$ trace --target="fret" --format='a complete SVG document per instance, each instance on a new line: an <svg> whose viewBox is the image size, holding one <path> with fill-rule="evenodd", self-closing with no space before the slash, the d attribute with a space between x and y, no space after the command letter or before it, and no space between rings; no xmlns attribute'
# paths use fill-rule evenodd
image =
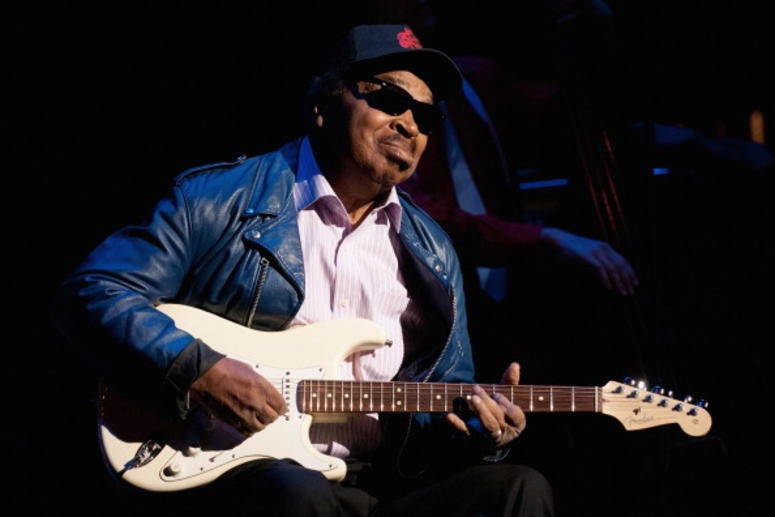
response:
<svg viewBox="0 0 775 517"><path fill-rule="evenodd" d="M319 398L320 386L319 382L316 382L314 386L314 390L312 392L312 407L319 411Z"/></svg>
<svg viewBox="0 0 775 517"><path fill-rule="evenodd" d="M354 397L353 384L350 382L347 383L348 388L346 394L347 399L348 397L349 403L349 408L352 413L355 409L353 403L354 405Z"/></svg>
<svg viewBox="0 0 775 517"><path fill-rule="evenodd" d="M340 380L340 407L343 412L345 410L345 406L344 401L345 403L345 391L344 382Z"/></svg>
<svg viewBox="0 0 775 517"><path fill-rule="evenodd" d="M321 401L323 398L323 392L322 381L318 381L316 384L316 388L314 394L314 403L316 412L321 412Z"/></svg>
<svg viewBox="0 0 775 517"><path fill-rule="evenodd" d="M315 396L316 411L321 412L323 408L323 405L325 401L325 390L324 381L318 381L316 389Z"/></svg>
<svg viewBox="0 0 775 517"><path fill-rule="evenodd" d="M572 387L571 388L571 411L574 412L576 411L575 392L575 386L574 386Z"/></svg>
<svg viewBox="0 0 775 517"><path fill-rule="evenodd" d="M332 387L332 395L331 399L332 411L339 412L343 410L343 409L339 401L340 400L339 387L336 381L332 379L331 383Z"/></svg>
<svg viewBox="0 0 775 517"><path fill-rule="evenodd" d="M318 384L315 397L316 408L318 412L320 412L322 405L322 401L324 397L324 389L322 385L322 382L318 382Z"/></svg>
<svg viewBox="0 0 775 517"><path fill-rule="evenodd" d="M369 412L373 411L373 388L374 384L373 382L369 382L368 384L369 388L367 396L368 402Z"/></svg>
<svg viewBox="0 0 775 517"><path fill-rule="evenodd" d="M317 390L319 390L319 383L316 382L314 386L315 386L315 389L310 393L311 401L310 407L315 409L319 409L321 408L315 406L319 402Z"/></svg>
<svg viewBox="0 0 775 517"><path fill-rule="evenodd" d="M419 390L420 383L415 383L416 391L416 411L420 411L421 410L420 405L420 388Z"/></svg>
<svg viewBox="0 0 775 517"><path fill-rule="evenodd" d="M554 412L554 394L553 387L549 385L549 408L550 412Z"/></svg>
<svg viewBox="0 0 775 517"><path fill-rule="evenodd" d="M337 384L335 380L330 380L331 391L329 397L330 407L332 412L336 412L342 409L339 407L338 403Z"/></svg>
<svg viewBox="0 0 775 517"><path fill-rule="evenodd" d="M307 389L306 394L306 409L311 412L313 408L313 404L314 398L313 400L314 381L308 381L306 384Z"/></svg>
<svg viewBox="0 0 775 517"><path fill-rule="evenodd" d="M307 409L306 406L306 383L302 380L297 388L297 395L300 391L301 406L300 411L305 413Z"/></svg>
<svg viewBox="0 0 775 517"><path fill-rule="evenodd" d="M329 404L330 394L328 381L323 380L323 394L324 398L323 403L324 411L327 412L329 408L328 406Z"/></svg>
<svg viewBox="0 0 775 517"><path fill-rule="evenodd" d="M534 411L534 398L533 387L532 384L529 388L529 409L531 412Z"/></svg>

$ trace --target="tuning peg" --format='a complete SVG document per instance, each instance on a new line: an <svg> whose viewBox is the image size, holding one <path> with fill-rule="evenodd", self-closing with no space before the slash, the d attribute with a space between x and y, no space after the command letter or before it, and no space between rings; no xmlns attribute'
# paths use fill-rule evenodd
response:
<svg viewBox="0 0 775 517"><path fill-rule="evenodd" d="M622 381L622 383L632 385L634 385L634 381L633 378L629 377L624 377Z"/></svg>
<svg viewBox="0 0 775 517"><path fill-rule="evenodd" d="M696 405L703 408L707 409L708 405L709 405L707 401L703 399L699 399Z"/></svg>
<svg viewBox="0 0 775 517"><path fill-rule="evenodd" d="M687 403L691 403L693 399L694 398L690 395L688 395L683 398L683 401Z"/></svg>
<svg viewBox="0 0 775 517"><path fill-rule="evenodd" d="M645 381L641 380L637 382L636 386L640 389L644 389L646 388L646 384Z"/></svg>
<svg viewBox="0 0 775 517"><path fill-rule="evenodd" d="M654 393L662 394L664 393L664 389L659 385L654 385L651 389L650 387L650 391Z"/></svg>

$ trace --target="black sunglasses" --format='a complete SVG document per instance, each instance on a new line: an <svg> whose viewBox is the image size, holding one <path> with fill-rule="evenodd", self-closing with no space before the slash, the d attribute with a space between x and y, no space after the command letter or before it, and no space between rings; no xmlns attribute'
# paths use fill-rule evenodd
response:
<svg viewBox="0 0 775 517"><path fill-rule="evenodd" d="M369 106L394 116L400 115L410 109L420 132L424 134L429 135L439 128L445 117L440 108L433 104L421 102L414 99L409 92L394 84L376 78L370 77L357 80L379 85L380 89L358 94L357 89L355 93L365 99ZM354 86L357 81L352 81Z"/></svg>

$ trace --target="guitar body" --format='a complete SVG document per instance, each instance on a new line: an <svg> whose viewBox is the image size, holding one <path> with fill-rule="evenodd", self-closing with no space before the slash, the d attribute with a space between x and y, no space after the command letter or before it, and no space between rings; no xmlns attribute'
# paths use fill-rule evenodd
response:
<svg viewBox="0 0 775 517"><path fill-rule="evenodd" d="M386 344L384 330L378 325L365 319L348 319L325 321L280 332L256 331L195 308L176 304L166 304L158 308L173 319L178 327L185 330L220 352L251 365L258 373L273 382L285 397L290 411L259 432L247 438L227 424L199 410L185 424L170 422L104 384L99 393L98 436L104 459L110 470L129 483L150 491L173 491L191 488L211 482L225 472L243 463L264 458L290 458L335 480L343 478L347 468L342 460L318 452L310 442L308 432L314 416L298 411L296 383L302 379L334 379L341 361L353 352L373 350Z"/></svg>

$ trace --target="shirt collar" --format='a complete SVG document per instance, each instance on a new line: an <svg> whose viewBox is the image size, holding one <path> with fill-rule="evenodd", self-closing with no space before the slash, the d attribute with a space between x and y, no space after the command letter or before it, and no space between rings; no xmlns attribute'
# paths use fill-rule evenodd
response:
<svg viewBox="0 0 775 517"><path fill-rule="evenodd" d="M293 189L294 202L297 211L303 210L320 200L327 197L333 197L341 204L336 194L325 177L320 170L316 160L308 137L304 137L300 148L298 165L299 169ZM390 222L397 232L400 231L402 209L395 186L393 187L383 202L373 207L373 211L384 210Z"/></svg>

